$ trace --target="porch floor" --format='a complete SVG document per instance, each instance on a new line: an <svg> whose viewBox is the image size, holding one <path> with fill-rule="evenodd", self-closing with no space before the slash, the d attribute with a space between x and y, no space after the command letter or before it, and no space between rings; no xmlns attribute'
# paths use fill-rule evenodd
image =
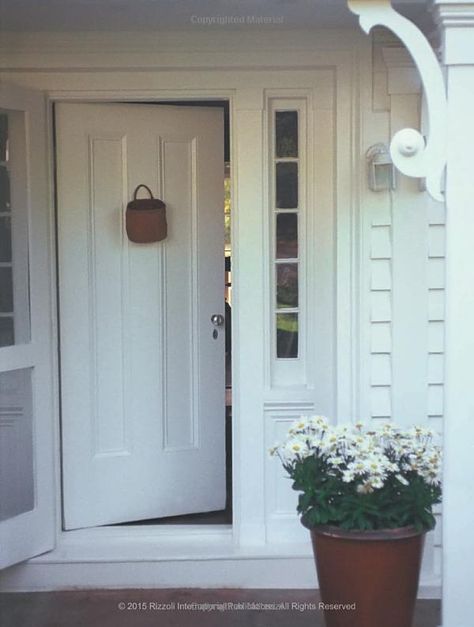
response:
<svg viewBox="0 0 474 627"><path fill-rule="evenodd" d="M153 627L159 625L165 627L195 627L201 625L208 627L268 627L324 627L323 612L303 604L317 604L319 600L318 592L303 590L169 589L145 590L96 590L82 591L0 594L0 624L4 627ZM440 623L440 600L418 600L413 627L437 627ZM256 604L269 604L268 609L260 607ZM160 608L159 604L170 605L168 609ZM214 607L205 604L228 604ZM276 610L278 604L289 604ZM177 604L198 604L184 607ZM236 604L250 604L241 608Z"/></svg>

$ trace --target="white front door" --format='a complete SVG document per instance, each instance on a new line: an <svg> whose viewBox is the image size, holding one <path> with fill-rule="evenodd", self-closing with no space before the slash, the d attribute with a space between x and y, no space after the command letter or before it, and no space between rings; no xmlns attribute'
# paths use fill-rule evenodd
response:
<svg viewBox="0 0 474 627"><path fill-rule="evenodd" d="M211 324L212 314L224 314L223 209L223 117L220 109L130 104L58 104L56 112L58 229L64 514L66 529L221 509L225 506L224 328ZM124 227L124 209L136 186L144 183L167 205L168 239L148 245L129 242Z"/></svg>

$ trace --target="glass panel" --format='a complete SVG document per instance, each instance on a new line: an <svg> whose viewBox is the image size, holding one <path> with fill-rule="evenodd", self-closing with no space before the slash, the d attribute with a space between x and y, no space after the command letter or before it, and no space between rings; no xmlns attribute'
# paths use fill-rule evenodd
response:
<svg viewBox="0 0 474 627"><path fill-rule="evenodd" d="M298 258L298 217L296 213L278 213L276 220L276 259L291 258Z"/></svg>
<svg viewBox="0 0 474 627"><path fill-rule="evenodd" d="M12 257L11 240L11 218L7 216L3 217L0 217L0 262L11 262Z"/></svg>
<svg viewBox="0 0 474 627"><path fill-rule="evenodd" d="M5 346L10 346L14 344L14 326L12 317L0 317L0 347Z"/></svg>
<svg viewBox="0 0 474 627"><path fill-rule="evenodd" d="M298 164L295 162L282 162L276 164L276 204L277 208L298 208Z"/></svg>
<svg viewBox="0 0 474 627"><path fill-rule="evenodd" d="M19 515L34 508L33 440L32 392L31 369L23 369L0 374L0 521Z"/></svg>
<svg viewBox="0 0 474 627"><path fill-rule="evenodd" d="M23 113L13 112L0 114L0 187L0 314L9 314L0 325L0 346L5 346L28 342L30 338L29 274L28 257L28 210L27 187L27 171L25 159L25 118Z"/></svg>
<svg viewBox="0 0 474 627"><path fill-rule="evenodd" d="M298 263L285 263L283 264L277 264L276 268L277 276L277 308L294 308L298 307Z"/></svg>
<svg viewBox="0 0 474 627"><path fill-rule="evenodd" d="M13 311L13 286L12 267L2 267L0 270L0 313L7 313Z"/></svg>
<svg viewBox="0 0 474 627"><path fill-rule="evenodd" d="M0 114L0 161L6 162L8 159L8 116L5 114Z"/></svg>
<svg viewBox="0 0 474 627"><path fill-rule="evenodd" d="M0 165L0 212L10 211L10 189L9 174L7 169L4 165Z"/></svg>
<svg viewBox="0 0 474 627"><path fill-rule="evenodd" d="M281 111L276 113L275 127L276 137L276 158L294 157L294 158L298 157L298 115L297 111Z"/></svg>
<svg viewBox="0 0 474 627"><path fill-rule="evenodd" d="M286 314L277 314L276 318L277 330L277 358L294 358L298 357L298 314L294 313L290 313Z"/></svg>
<svg viewBox="0 0 474 627"><path fill-rule="evenodd" d="M225 164L224 177L224 217L225 239L225 253L230 255L231 247L231 188L230 167L230 163L226 162Z"/></svg>

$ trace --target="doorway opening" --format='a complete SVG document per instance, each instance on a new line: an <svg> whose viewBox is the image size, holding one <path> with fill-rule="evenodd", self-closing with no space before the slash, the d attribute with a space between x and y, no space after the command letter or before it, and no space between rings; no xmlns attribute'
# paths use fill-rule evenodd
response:
<svg viewBox="0 0 474 627"><path fill-rule="evenodd" d="M231 206L229 102L222 100L208 101L169 101L80 104L65 103L56 106L59 299L61 340L64 530L116 525L232 524L232 416L231 255L230 224ZM112 204L126 187L155 180L171 210L165 254L154 248L155 260L142 248L131 247L123 254L122 218ZM151 407L165 406L157 391L150 392L150 365L165 374L164 392L172 390L172 421L164 409L162 434L154 439L155 450L162 458L144 482L138 475L151 457L147 434L157 435L149 418L145 428L139 427L148 447L143 456L129 443L150 396ZM214 440L210 423L201 434L207 406L214 398L222 397L219 432L226 436ZM175 475L162 472L163 468L174 469L184 483L189 497L180 496L178 483L164 487L166 507L156 507L153 483L173 483ZM91 385L89 397L83 405L76 380L78 360L90 370L82 375L82 387ZM202 370L222 346L222 369L217 378ZM114 486L114 468L128 468L132 471L121 473L124 481L122 498ZM133 380L141 385L136 404L127 377L134 368L138 371ZM161 106L165 120L172 119L173 131L161 120L161 130L152 125ZM89 458L91 443L94 448L92 471L79 462ZM213 304L208 313L202 305L210 290ZM216 198L221 197L220 215L210 212ZM222 186L216 197L216 176L209 178L209 171L217 172ZM159 343L169 352L164 358L155 354ZM90 421L87 413L77 407L94 406ZM150 128L159 136L159 142L149 140ZM190 359L180 357L179 349L186 347ZM195 401L192 392L206 380ZM127 402L135 425L128 425ZM182 110L191 108L202 109L189 116ZM158 294L157 280L161 280L164 298ZM185 408L194 406L193 415L187 418ZM160 303L169 308L160 319ZM225 476L216 477L216 468L225 469ZM179 304L185 300L190 319ZM225 452L213 448L219 441L225 448ZM107 493L110 485L117 493L115 498ZM114 515L109 515L105 502L110 502ZM203 129L207 123L210 129L209 140ZM85 322L77 317L78 309L84 313ZM202 180L207 189L195 191ZM201 457L204 471L196 473ZM127 493L133 503L127 512ZM221 247L219 257L215 255L216 243ZM131 171L135 159L141 167ZM153 173L158 162L162 174ZM216 135L216 128L223 128L223 135ZM134 156L128 153L135 141ZM80 419L87 425L78 430ZM89 438L83 436L86 429L91 431ZM181 283L184 270L189 276ZM225 461L221 467L214 457ZM80 144L87 137L87 147ZM128 387L123 394L123 380ZM169 332L170 338L159 338ZM81 306L80 289L84 296Z"/></svg>

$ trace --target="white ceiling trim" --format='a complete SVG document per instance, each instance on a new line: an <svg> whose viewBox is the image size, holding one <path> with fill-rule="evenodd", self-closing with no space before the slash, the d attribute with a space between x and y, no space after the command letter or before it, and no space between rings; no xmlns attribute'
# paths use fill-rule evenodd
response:
<svg viewBox="0 0 474 627"><path fill-rule="evenodd" d="M355 25L355 20L348 10L344 0L45 0L3 0L0 4L0 30L8 32L24 32L45 31L49 32L112 31L159 31L176 30L201 31L212 33L227 30L271 31L298 28L347 28ZM394 3L411 19L423 22L428 16L428 0L399 0Z"/></svg>

